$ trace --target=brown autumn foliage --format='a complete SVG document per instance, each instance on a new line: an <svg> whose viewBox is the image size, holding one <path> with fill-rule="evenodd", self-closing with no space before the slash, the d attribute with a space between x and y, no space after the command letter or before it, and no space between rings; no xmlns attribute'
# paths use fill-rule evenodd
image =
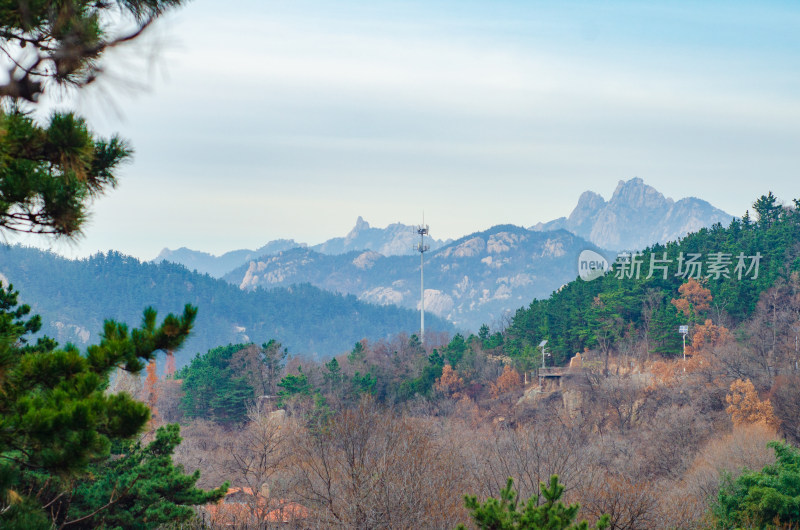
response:
<svg viewBox="0 0 800 530"><path fill-rule="evenodd" d="M715 347L731 339L729 330L723 326L713 324L712 319L706 319L704 323L695 326L692 333L692 342L690 346L687 345L687 354L697 354Z"/></svg>
<svg viewBox="0 0 800 530"><path fill-rule="evenodd" d="M790 440L800 436L800 377L794 367L791 315L783 304L787 296L777 291L760 302L756 317L769 332L749 332L748 323L729 332L724 315L694 326L690 357L611 364L617 368L602 374L590 361L598 352L585 352L583 365L572 370L558 383L542 389L524 387L520 374L503 358L477 348L455 366L445 365L431 392L394 405L396 383L419 376L433 347L448 343L446 339L419 345L402 338L363 344L363 354L353 358L338 357L344 374L369 371L378 378L375 398L345 400L326 394L322 365L303 359L303 371L328 400L328 422L315 415L314 403L285 412L262 411L246 424L233 430L196 420L185 426L176 458L187 470L202 469L201 485L214 486L227 479L241 491L254 491L255 504L244 506L252 516L252 528L276 527L451 528L460 522L469 523L463 504L463 494L496 497L510 475L521 498L539 495L539 482L556 472L566 486L565 501L581 503L580 517L592 521L605 512L612 517L612 528L709 528L709 507L719 489L723 470L735 476L746 466L755 470L775 459L765 442L778 437L776 426ZM258 518L272 506L296 506L302 516L272 523ZM647 338L630 335L630 349ZM157 403L160 411L166 406L164 387ZM689 287L680 294L688 302L694 291ZM274 431L276 424L263 418L280 418L281 430ZM757 390L771 389L767 399L760 399ZM296 370L299 359L293 359L286 370ZM249 360L242 356L241 369L247 370ZM624 359L624 350L618 349L616 359Z"/></svg>
<svg viewBox="0 0 800 530"><path fill-rule="evenodd" d="M175 375L176 369L175 358L173 352L166 352L165 373L165 378L171 378Z"/></svg>
<svg viewBox="0 0 800 530"><path fill-rule="evenodd" d="M726 401L729 405L726 410L731 417L732 422L736 426L744 424L762 423L768 426L777 427L779 422L775 416L772 406L769 400L760 400L753 384L749 379L745 380L739 379L730 384L730 393L726 397Z"/></svg>
<svg viewBox="0 0 800 530"><path fill-rule="evenodd" d="M436 380L435 386L436 390L448 397L452 397L454 399L460 399L462 395L461 391L464 385L464 381L450 365L451 364L445 364L443 368L441 377Z"/></svg>
<svg viewBox="0 0 800 530"><path fill-rule="evenodd" d="M696 315L709 310L712 297L710 290L703 287L695 278L690 278L688 281L679 287L679 292L681 296L677 299L671 300L671 303L688 318L692 316L692 312Z"/></svg>
<svg viewBox="0 0 800 530"><path fill-rule="evenodd" d="M155 360L151 360L148 364L146 368L147 375L145 380L144 389L146 403L148 404L151 413L150 428L154 430L157 425L158 419L158 405L159 393L158 384L157 365Z"/></svg>
<svg viewBox="0 0 800 530"><path fill-rule="evenodd" d="M736 425L731 432L713 437L704 444L690 461L687 469L676 481L665 483L660 498L661 526L668 528L708 528L706 519L708 504L716 498L725 472L735 478L745 469L760 469L776 460L773 452L766 444L777 437L774 429L762 423Z"/></svg>
<svg viewBox="0 0 800 530"><path fill-rule="evenodd" d="M667 359L655 361L651 364L650 372L652 376L651 383L651 387L668 386L675 384L677 380L698 371L709 361L700 355L693 355L685 360L681 359Z"/></svg>
<svg viewBox="0 0 800 530"><path fill-rule="evenodd" d="M490 388L491 395L496 398L508 392L522 387L522 377L516 369L508 365L505 365L501 374L500 374L495 382L491 383Z"/></svg>
<svg viewBox="0 0 800 530"><path fill-rule="evenodd" d="M467 519L461 496L453 493L466 491L467 486L463 481L464 473L455 451L439 442L433 425L426 421L399 415L379 407L369 398L365 398L354 408L338 412L335 422L305 430L298 430L292 442L292 479L294 493L301 504L312 508L311 527L384 528L450 528Z"/></svg>
<svg viewBox="0 0 800 530"><path fill-rule="evenodd" d="M655 387L663 385L669 386L675 384L677 378L686 377L701 371L709 370L718 363L717 355L720 348L731 343L732 339L730 332L725 326L714 324L710 319L706 319L704 323L696 325L693 329L692 343L686 347L687 358L684 362L683 358L654 360L650 365L650 372L652 376L651 386Z"/></svg>

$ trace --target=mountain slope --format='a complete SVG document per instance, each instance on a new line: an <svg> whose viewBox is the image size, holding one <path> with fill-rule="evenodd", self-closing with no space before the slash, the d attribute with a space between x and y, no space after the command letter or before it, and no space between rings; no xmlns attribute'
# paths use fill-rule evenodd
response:
<svg viewBox="0 0 800 530"><path fill-rule="evenodd" d="M582 250L597 247L566 231L548 232L534 232L512 225L501 225L462 238L425 254L425 305L426 309L462 327L476 330L482 323L489 323L526 304L534 297L543 297L577 276L577 257ZM339 255L325 255L310 249L294 249L255 260L229 273L223 278L246 290L286 285L304 281L326 289L357 295L362 300L383 304L395 304L408 308L417 308L419 301L419 255L385 256L372 251L356 251Z"/></svg>
<svg viewBox="0 0 800 530"><path fill-rule="evenodd" d="M535 225L530 229L537 231L564 229L582 237L603 248L614 249L642 249L651 244L677 240L687 234L717 223L727 226L733 217L705 201L691 197L682 199L676 202L646 184L639 177L626 181L620 181L610 200L606 202L599 194L589 191L583 193L570 216Z"/></svg>
<svg viewBox="0 0 800 530"><path fill-rule="evenodd" d="M111 318L137 326L145 306L153 305L161 314L180 311L186 302L198 306L199 312L195 328L185 346L178 354L180 364L195 354L220 345L239 342L264 342L272 338L279 340L294 354L329 356L349 350L361 338L380 339L402 332L413 333L419 329L419 313L395 307L382 307L362 302L351 296L344 296L324 291L310 285L285 286L277 289L246 292L221 280L189 271L184 267L170 263L150 264L113 252L73 261L40 250L16 246L0 248L0 272L20 293L20 302L29 304L44 319L44 332L62 342L84 344L96 341L104 319ZM431 330L452 331L452 326L429 314L426 323Z"/></svg>

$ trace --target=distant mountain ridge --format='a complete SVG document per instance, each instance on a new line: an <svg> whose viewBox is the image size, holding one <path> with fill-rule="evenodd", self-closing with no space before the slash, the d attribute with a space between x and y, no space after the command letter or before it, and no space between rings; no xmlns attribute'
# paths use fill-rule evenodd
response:
<svg viewBox="0 0 800 530"><path fill-rule="evenodd" d="M384 228L373 228L359 215L355 226L346 236L333 238L309 248L321 254L334 255L355 251L371 250L385 256L412 254L412 249L418 237L413 226L400 223L393 223ZM218 278L251 260L296 248L308 248L308 244L298 242L293 239L279 239L270 242L256 250L243 249L231 251L219 256L182 247L175 250L164 248L152 262L156 263L166 261L181 264L188 268ZM430 247L435 250L451 240L446 241L430 238L426 240Z"/></svg>
<svg viewBox="0 0 800 530"><path fill-rule="evenodd" d="M344 237L333 238L321 244L310 246L311 250L324 254L333 255L342 254L356 250L362 251L369 250L376 252L384 256L392 256L412 254L414 246L419 238L415 226L393 223L382 229L372 227L359 215L353 229ZM451 240L443 241L428 237L427 243L432 250L438 249Z"/></svg>
<svg viewBox="0 0 800 530"><path fill-rule="evenodd" d="M535 231L548 231L558 229L565 229L603 248L615 250L626 250L641 249L653 244L677 240L689 233L717 223L727 226L734 217L698 198L690 197L675 201L665 196L639 178L633 178L626 182L621 180L608 203L601 195L591 191L584 192L580 197L577 205L570 215L545 223L539 223L529 228Z"/></svg>
<svg viewBox="0 0 800 530"><path fill-rule="evenodd" d="M156 263L166 261L183 265L188 269L197 271L218 278L241 264L253 259L293 248L304 247L305 243L299 243L291 239L279 239L270 242L256 250L241 249L227 252L219 256L212 255L212 254L183 247L173 250L164 248L152 262Z"/></svg>
<svg viewBox="0 0 800 530"><path fill-rule="evenodd" d="M577 276L577 258L582 250L599 248L567 231L535 232L514 225L499 225L485 231L474 233L425 254L425 308L459 327L475 331L483 324L498 320L508 313L528 304L533 298L546 296ZM385 256L373 251L356 251L335 255L322 254L310 248L296 248L254 260L225 275L224 279L245 290L252 290L307 282L324 289L355 295L361 300L416 309L419 303L419 255Z"/></svg>
<svg viewBox="0 0 800 530"><path fill-rule="evenodd" d="M600 251L612 262L615 256L608 250L633 250L683 237L688 233L717 223L728 224L733 217L698 198L687 198L676 201L665 196L639 178L620 181L609 202L593 191L583 192L570 216L535 225L529 229L511 225L499 225L454 241L426 240L432 249L426 254L426 309L460 327L474 331L482 324L498 320L536 298L544 297L577 277L577 258L581 251L588 249ZM244 290L308 283L324 289L357 296L360 300L415 309L419 303L419 256L411 250L418 240L414 227L398 223L375 229L359 216L354 227L347 235L310 247L288 240L271 243L258 251L236 251L217 258L215 274ZM190 260L198 257L192 250L169 256L191 268ZM221 276L219 272L238 260L238 264Z"/></svg>

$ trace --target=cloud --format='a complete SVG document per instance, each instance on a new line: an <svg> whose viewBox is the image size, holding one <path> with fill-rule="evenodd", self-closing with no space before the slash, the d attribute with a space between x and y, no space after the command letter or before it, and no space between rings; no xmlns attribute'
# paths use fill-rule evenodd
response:
<svg viewBox="0 0 800 530"><path fill-rule="evenodd" d="M797 13L791 11L770 29L770 16L729 7L714 12L667 2L643 7L628 3L558 5L516 2L440 4L417 2L344 2L335 6L317 1L236 3L236 8L199 0L172 16L151 41L163 44L159 69L168 75L153 77L152 88L134 99L119 97L125 120L118 123L104 107L91 107L92 95L84 97L92 122L130 138L137 150L136 163L127 169L120 189L100 202L84 249L116 246L141 255L153 255L165 245L195 244L220 253L247 240L252 247L276 237L293 237L314 242L344 233L360 213L377 225L414 220L422 206L438 221L439 236L455 237L505 221L526 225L567 214L583 189L610 191L619 179L640 176L671 197L698 195L736 214L764 189L760 175L770 175L790 193L800 137L800 103L795 50L800 38L788 30Z"/></svg>

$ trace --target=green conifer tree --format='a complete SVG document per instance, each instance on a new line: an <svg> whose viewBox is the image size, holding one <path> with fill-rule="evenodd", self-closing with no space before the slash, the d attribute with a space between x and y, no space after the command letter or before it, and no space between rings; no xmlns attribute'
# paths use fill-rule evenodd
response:
<svg viewBox="0 0 800 530"><path fill-rule="evenodd" d="M181 467L173 465L172 456L181 439L178 425L172 424L158 428L154 440L145 446L137 441L123 441L116 444L111 456L89 467L90 474L81 478L71 494L62 502L68 505L66 509L65 526L83 528L106 528L151 529L187 522L195 516L191 505L200 505L216 501L224 496L228 484L211 491L198 490L195 485L200 475L199 470L187 476Z"/></svg>
<svg viewBox="0 0 800 530"><path fill-rule="evenodd" d="M719 528L794 528L800 521L800 450L782 441L773 441L768 444L776 453L776 463L765 466L761 471L746 471L734 481L728 476L718 495L717 500L712 510Z"/></svg>
<svg viewBox="0 0 800 530"><path fill-rule="evenodd" d="M550 478L550 484L540 483L544 503L539 506L537 497L532 497L524 502L521 511L513 485L513 479L509 478L506 487L500 491L500 499L490 498L481 504L475 496L465 496L465 503L476 526L481 529L492 530L589 530L587 521L575 522L580 507L577 503L567 506L560 500L565 487L559 483L557 474ZM609 527L609 516L603 515L594 528L599 530ZM467 528L462 524L458 528L463 530Z"/></svg>
<svg viewBox="0 0 800 530"><path fill-rule="evenodd" d="M83 354L72 345L59 349L54 341L43 338L30 345L25 334L38 332L40 325L39 317L26 318L30 311L29 306L17 306L18 293L9 286L0 290L0 427L0 527L13 527L18 524L28 528L50 527L54 511L44 511L43 506L54 506L54 500L66 493L62 488L35 488L38 483L65 484L72 477L80 477L90 463L107 459L112 441L131 437L139 432L149 419L149 408L126 394L108 394L106 390L111 373L118 368L138 374L160 349L173 351L180 347L192 327L197 310L188 304L181 316L169 315L157 326L157 313L152 307L145 310L141 327L129 331L127 325L106 320L100 343L89 347Z"/></svg>

